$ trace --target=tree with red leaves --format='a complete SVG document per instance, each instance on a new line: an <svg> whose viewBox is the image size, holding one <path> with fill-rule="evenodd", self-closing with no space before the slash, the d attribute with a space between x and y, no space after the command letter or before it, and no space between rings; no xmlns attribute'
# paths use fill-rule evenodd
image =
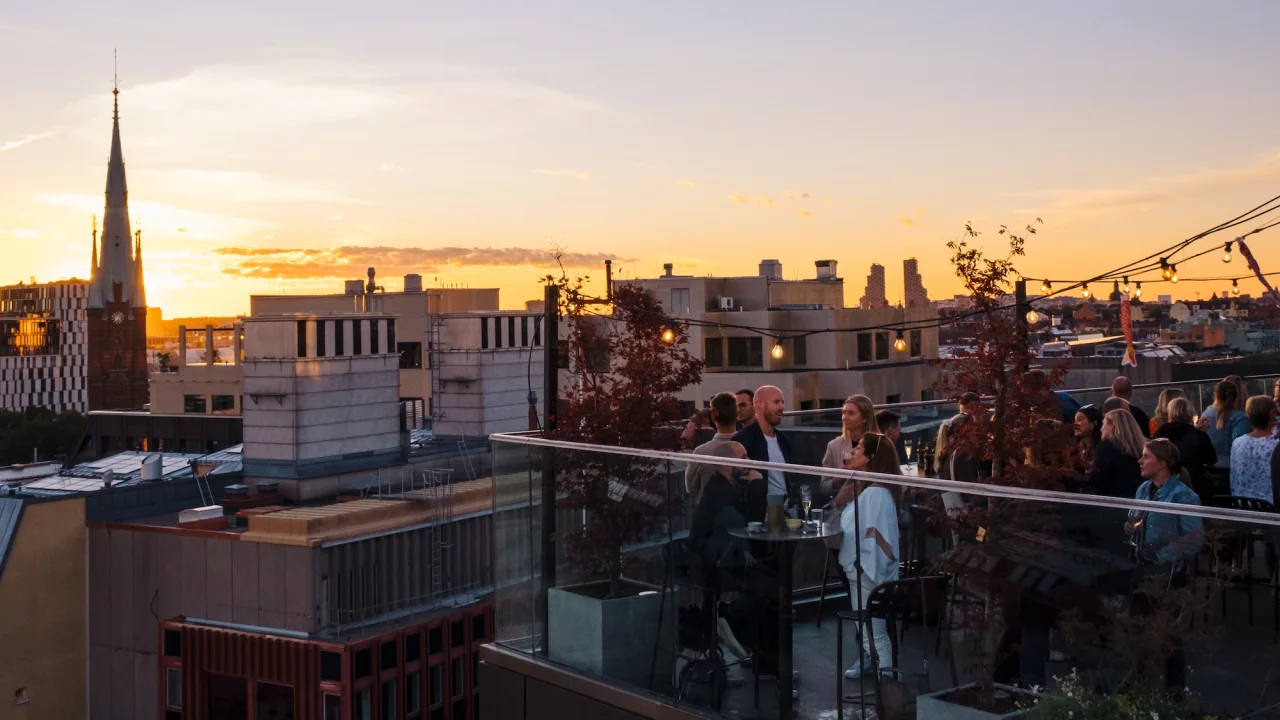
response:
<svg viewBox="0 0 1280 720"><path fill-rule="evenodd" d="M684 417L677 393L701 380L702 362L687 352L687 328L669 318L658 300L636 285L624 284L616 287L610 300L611 314L597 314L582 293L583 279L561 278L561 314L568 327L568 340L561 343L568 357L561 362L572 378L562 396L556 430L549 435L552 439L599 445L660 450L679 450L678 424ZM670 475L666 462L594 452L569 452L559 454L558 489L562 496L561 506L586 511L586 525L563 537L575 551L575 563L584 570L606 573L612 597L622 593L623 547L649 537L668 508Z"/></svg>

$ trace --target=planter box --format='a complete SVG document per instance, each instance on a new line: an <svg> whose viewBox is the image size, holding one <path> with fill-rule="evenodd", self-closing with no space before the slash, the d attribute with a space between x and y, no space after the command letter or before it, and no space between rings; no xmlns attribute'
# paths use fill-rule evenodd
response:
<svg viewBox="0 0 1280 720"><path fill-rule="evenodd" d="M633 581L624 581L624 585L635 592L624 597L604 598L609 584L605 581L550 589L548 596L548 634L550 659L589 673L643 688L648 687L655 640L661 635L665 651L659 652L653 678L661 685L669 683L674 670L674 661L670 646L675 619L673 592L666 595L668 605L662 619L663 628L658 628L659 614L664 598L659 587Z"/></svg>
<svg viewBox="0 0 1280 720"><path fill-rule="evenodd" d="M1021 709L1001 714L952 703L943 699L950 694L975 687L974 683L919 696L917 700L916 713L917 720L1001 720L1022 717L1027 710ZM1030 691L1000 684L995 684L996 688L1010 694L1016 700L1024 700L1029 706L1039 695Z"/></svg>

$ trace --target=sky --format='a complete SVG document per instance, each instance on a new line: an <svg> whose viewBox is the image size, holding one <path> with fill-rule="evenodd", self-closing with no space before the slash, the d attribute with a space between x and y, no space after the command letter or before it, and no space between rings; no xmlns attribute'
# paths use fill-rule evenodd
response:
<svg viewBox="0 0 1280 720"><path fill-rule="evenodd" d="M431 284L500 288L504 308L542 296L538 280L561 262L598 280L606 257L622 277L655 277L669 261L680 275L753 275L761 258L781 259L786 278L813 278L815 259L837 259L850 305L859 301L871 263L885 265L889 300L902 299L902 259L916 256L932 298L959 292L945 247L970 221L995 252L998 226L1044 222L1018 266L1026 276L1071 279L1096 275L1237 215L1280 192L1280 93L1274 93L1280 4L1272 2L848 2L516 2L300 1L193 3L128 0L110 4L53 0L3 5L0 24L0 283L88 276L91 217L101 213L111 126L112 52L118 49L121 123L134 227L142 229L149 301L168 317L245 313L249 294L336 291L372 264L391 291L412 271ZM1180 277L1244 275L1244 264L1211 255L1180 267ZM1279 229L1250 238L1263 271L1280 270ZM1184 298L1227 288L1222 282L1173 287Z"/></svg>

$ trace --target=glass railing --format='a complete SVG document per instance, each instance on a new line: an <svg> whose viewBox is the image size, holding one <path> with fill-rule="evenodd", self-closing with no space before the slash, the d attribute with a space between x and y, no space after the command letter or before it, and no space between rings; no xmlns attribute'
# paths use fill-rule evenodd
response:
<svg viewBox="0 0 1280 720"><path fill-rule="evenodd" d="M1280 520L1265 504L1225 497L1252 486L1243 479L1205 475L1194 478L1204 504L1171 504L1202 499L1173 480L1150 501L1133 499L1138 477L1100 479L1063 470L1056 491L924 478L913 465L902 476L554 442L535 435L499 435L494 439L495 638L500 645L563 669L719 717L859 717L859 704L878 709L878 717L943 717L935 703L985 706L991 712L1029 711L1028 717L1085 717L1080 698L1140 708L1142 717L1262 717L1280 707L1280 688L1271 669L1280 653L1280 613L1275 546ZM807 496L814 525L769 531L770 479L787 487L787 508L773 520L805 514L800 502ZM845 512L822 510L835 487L851 479L870 484ZM554 502L554 529L546 527L546 501ZM1119 497L1088 494L1089 481ZM1121 708L1095 717L1138 717ZM877 530L859 551L852 538ZM554 472L554 486L542 487L547 472ZM858 627L875 642L859 643Z"/></svg>

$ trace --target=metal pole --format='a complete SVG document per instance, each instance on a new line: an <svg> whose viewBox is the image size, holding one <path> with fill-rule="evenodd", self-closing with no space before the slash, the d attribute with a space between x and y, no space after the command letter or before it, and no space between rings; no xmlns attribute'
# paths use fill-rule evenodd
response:
<svg viewBox="0 0 1280 720"><path fill-rule="evenodd" d="M547 655L549 646L548 603L549 590L556 586L556 545L554 541L556 530L556 475L555 448L544 448L542 475L541 512L541 583L538 612L543 635L540 652ZM558 381L559 377L558 358L558 327L560 290L558 286L549 283L545 288L544 294L543 341L544 345L543 420L542 426L544 437L556 429L558 410Z"/></svg>

